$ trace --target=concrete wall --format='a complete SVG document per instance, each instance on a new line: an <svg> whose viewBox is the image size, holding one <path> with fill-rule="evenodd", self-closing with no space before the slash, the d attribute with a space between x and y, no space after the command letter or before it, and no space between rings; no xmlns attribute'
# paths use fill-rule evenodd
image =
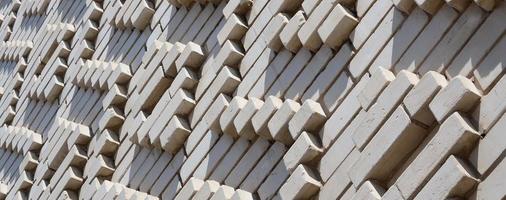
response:
<svg viewBox="0 0 506 200"><path fill-rule="evenodd" d="M503 158L506 147L506 77L504 73L506 58L506 1L500 0L88 0L3 0L0 6L0 199L346 199L487 199L502 199L506 197L506 162Z"/></svg>

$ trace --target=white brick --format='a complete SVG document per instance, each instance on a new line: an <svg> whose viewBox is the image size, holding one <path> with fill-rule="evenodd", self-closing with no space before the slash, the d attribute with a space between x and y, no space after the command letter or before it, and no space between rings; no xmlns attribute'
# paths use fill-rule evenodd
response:
<svg viewBox="0 0 506 200"><path fill-rule="evenodd" d="M466 112L470 111L473 106L480 100L481 96L481 91L478 90L470 80L461 76L458 76L449 81L448 85L439 91L429 105L430 110L431 110L438 122L442 122L447 116L456 111Z"/></svg>
<svg viewBox="0 0 506 200"><path fill-rule="evenodd" d="M467 193L476 186L479 181L477 174L474 173L474 169L470 168L464 161L454 156L450 156L446 161L439 169L431 178L424 187L417 195L414 199L418 200L421 199L443 199L456 196L466 196Z"/></svg>
<svg viewBox="0 0 506 200"><path fill-rule="evenodd" d="M215 193L220 187L220 185L218 182L210 180L206 181L205 181L203 186L200 189L195 195L193 198L193 199L198 200L206 200L212 197Z"/></svg>
<svg viewBox="0 0 506 200"><path fill-rule="evenodd" d="M242 97L236 96L231 100L229 107L223 111L223 113L220 118L220 126L222 130L225 134L229 134L234 137L238 137L238 134L236 129L233 123L233 121L236 117L238 113L242 110L247 103L248 101Z"/></svg>
<svg viewBox="0 0 506 200"><path fill-rule="evenodd" d="M403 13L396 9L390 9L386 14L376 29L369 37L351 61L348 67L352 76L356 79L360 77L366 72L370 65L374 60L375 57L379 54L381 50L395 33L402 24L405 19L405 17ZM377 3L381 3L381 0L377 1ZM359 29L355 29L356 32Z"/></svg>
<svg viewBox="0 0 506 200"><path fill-rule="evenodd" d="M398 72L403 69L410 71L416 71L423 61L434 47L440 40L458 17L458 13L456 11L446 4L444 4L431 19L431 21L427 24L423 30L404 53L397 63L394 65L395 72Z"/></svg>
<svg viewBox="0 0 506 200"><path fill-rule="evenodd" d="M242 138L237 139L233 145L218 165L214 170L209 178L210 180L214 180L219 182L221 183L226 179L228 174L232 171L237 162L241 159L250 146L250 142L246 139L241 137Z"/></svg>
<svg viewBox="0 0 506 200"><path fill-rule="evenodd" d="M275 142L263 156L256 165L253 169L241 184L239 188L249 192L254 193L262 183L264 179L268 176L269 172L274 168L276 164L283 156L286 151L286 147L281 143Z"/></svg>
<svg viewBox="0 0 506 200"><path fill-rule="evenodd" d="M350 34L358 23L358 21L353 15L350 11L345 8L340 4L337 4L333 9L325 20L318 29L318 33L322 40L324 44L331 47L335 49L339 49L343 43L347 40Z"/></svg>
<svg viewBox="0 0 506 200"><path fill-rule="evenodd" d="M231 14L227 19L227 20L223 28L219 31L217 36L219 44L223 45L223 43L227 40L229 40L240 41L241 39L245 34L248 28L247 24L241 18L234 14Z"/></svg>
<svg viewBox="0 0 506 200"><path fill-rule="evenodd" d="M183 187L176 197L173 199L181 200L185 200L185 199L189 200L190 199L194 196L196 192L198 192L203 185L204 183L205 182L199 179L191 178Z"/></svg>
<svg viewBox="0 0 506 200"><path fill-rule="evenodd" d="M506 147L506 143L504 143L502 131L506 125L506 115L503 114L497 122L487 133L484 138L480 140L477 146L474 150L472 156L472 162L480 174L487 174L493 169L494 163L496 163L503 151L505 145Z"/></svg>
<svg viewBox="0 0 506 200"><path fill-rule="evenodd" d="M377 101L367 112L367 117L362 121L361 125L357 128L353 134L353 140L359 149L363 149L368 142L375 134L388 117L401 102L404 97L409 91L418 81L417 76L409 72L402 71L391 84L384 89L383 93L379 96Z"/></svg>
<svg viewBox="0 0 506 200"><path fill-rule="evenodd" d="M266 151L269 146L270 145L268 141L264 139L259 137L255 142L248 150L244 155L240 161L236 164L234 168L230 173L225 180L225 184L235 188L240 186L240 184L246 177L256 164L257 162Z"/></svg>
<svg viewBox="0 0 506 200"><path fill-rule="evenodd" d="M438 44L438 45L433 48L429 54L418 70L419 74L423 74L430 70L437 71L441 73L449 66L452 60L460 51L465 44L471 37L482 23L486 16L486 12L481 9L475 4L470 4L467 8L462 14L454 23Z"/></svg>
<svg viewBox="0 0 506 200"><path fill-rule="evenodd" d="M417 84L406 96L403 101L403 103L407 111L413 119L423 123L429 126L436 120L429 109L429 105L430 101L441 89L447 85L447 81L444 76L436 72L430 71L423 76Z"/></svg>
<svg viewBox="0 0 506 200"><path fill-rule="evenodd" d="M291 136L293 140L296 140L301 132L304 131L316 133L322 127L325 122L327 117L325 113L319 104L311 100L306 100L300 108L293 116L288 125Z"/></svg>
<svg viewBox="0 0 506 200"><path fill-rule="evenodd" d="M390 84L390 82L394 80L395 79L395 75L391 72L381 67L380 67L371 73L371 77L367 83L367 84L364 89L358 94L357 98L360 103L365 110L368 110L370 106L374 103L375 103L377 96L379 96L386 86Z"/></svg>
<svg viewBox="0 0 506 200"><path fill-rule="evenodd" d="M505 184L504 180L506 176L505 171L506 173L506 160L503 159L497 166L493 172L479 184L476 190L476 199L484 200L487 199L498 199L503 198L506 194L502 188L506 187L506 182Z"/></svg>
<svg viewBox="0 0 506 200"><path fill-rule="evenodd" d="M235 193L234 188L224 185L222 185L215 193L210 200L215 200L230 199L233 195Z"/></svg>
<svg viewBox="0 0 506 200"><path fill-rule="evenodd" d="M254 115L251 120L252 125L256 133L262 136L267 138L271 138L271 136L268 131L267 126L268 121L269 121L276 111L280 108L283 103L281 99L278 98L273 96L268 96L270 97L266 98L264 103L260 109Z"/></svg>
<svg viewBox="0 0 506 200"><path fill-rule="evenodd" d="M353 200L360 200L362 199L377 200L375 199L379 200L383 194L384 193L384 189L379 185L373 181L367 181L359 187L352 199Z"/></svg>
<svg viewBox="0 0 506 200"><path fill-rule="evenodd" d="M304 24L306 21L306 19L303 12L301 11L297 11L299 12L295 13L280 33L279 36L281 41L286 49L287 49L294 53L298 52L300 48L302 45L299 38L297 34L299 30ZM313 2L311 1L303 1L306 2Z"/></svg>
<svg viewBox="0 0 506 200"><path fill-rule="evenodd" d="M350 178L355 186L359 186L364 181L371 179L387 183L391 175L399 165L402 165L403 161L408 158L418 145L422 142L426 135L426 130L416 124L412 123L408 115L401 106L396 109L385 123L379 130L362 152L360 158L350 170L349 172Z"/></svg>
<svg viewBox="0 0 506 200"><path fill-rule="evenodd" d="M287 180L285 184L279 189L279 194L282 199L307 199L317 193L321 184L316 175L312 170L303 165L299 165Z"/></svg>
<svg viewBox="0 0 506 200"><path fill-rule="evenodd" d="M300 105L296 102L288 99L283 104L268 122L268 127L271 134L272 138L285 144L290 144L294 141L289 131L289 122L298 110L300 109Z"/></svg>
<svg viewBox="0 0 506 200"><path fill-rule="evenodd" d="M439 128L435 135L420 152L417 156L403 172L396 181L396 185L399 189L404 197L408 199L414 196L435 172L437 168L441 166L444 161L451 154L465 155L469 153L480 136L459 113L454 113L447 118Z"/></svg>
<svg viewBox="0 0 506 200"><path fill-rule="evenodd" d="M506 84L506 76L503 76L496 84L489 93L482 98L479 107L478 114L478 118L479 130L482 132L487 132L499 118L506 108L506 104L501 100L504 99L506 95L504 88L504 84Z"/></svg>
<svg viewBox="0 0 506 200"><path fill-rule="evenodd" d="M264 102L256 98L250 98L242 110L239 112L234 120L234 125L238 133L241 137L245 137L249 139L253 139L256 135L252 125L251 119L256 112L263 106Z"/></svg>
<svg viewBox="0 0 506 200"><path fill-rule="evenodd" d="M417 6L411 13L396 33L392 37L390 40L383 48L369 68L369 72L373 72L375 70L379 67L382 67L386 69L392 70L403 54L422 31L425 26L429 20L429 15L419 8ZM408 2L413 0L407 0Z"/></svg>

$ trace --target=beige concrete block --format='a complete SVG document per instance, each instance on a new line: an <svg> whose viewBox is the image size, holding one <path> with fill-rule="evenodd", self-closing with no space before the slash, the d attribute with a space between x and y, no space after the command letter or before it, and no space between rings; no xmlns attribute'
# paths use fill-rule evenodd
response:
<svg viewBox="0 0 506 200"><path fill-rule="evenodd" d="M369 72L373 72L375 70L379 67L382 67L386 69L392 70L397 62L415 39L429 21L429 15L420 8L416 7L407 18L404 23L383 48L369 68Z"/></svg>
<svg viewBox="0 0 506 200"><path fill-rule="evenodd" d="M385 15L383 19L379 23L377 27L367 39L363 44L363 45L351 61L348 67L351 75L356 79L362 76L367 70L370 66L374 59L380 52L390 39L397 31L404 21L405 17L403 13L396 9L390 9ZM358 25L356 30L354 31L358 31ZM381 3L381 0L376 3Z"/></svg>
<svg viewBox="0 0 506 200"><path fill-rule="evenodd" d="M393 185L383 194L382 199L387 200L404 200L404 198L397 187L398 186Z"/></svg>
<svg viewBox="0 0 506 200"><path fill-rule="evenodd" d="M497 166L493 172L479 184L476 190L476 199L482 200L489 199L498 199L502 198L506 195L502 188L504 188L505 184L504 179L506 176L505 172L506 168L506 160L503 159Z"/></svg>
<svg viewBox="0 0 506 200"><path fill-rule="evenodd" d="M483 22L486 17L486 12L481 9L475 4L471 4L470 6L466 6L462 14L454 23L438 44L431 52L427 57L418 70L419 74L423 74L430 70L433 70L441 73L451 64L452 60L461 50L465 44Z"/></svg>
<svg viewBox="0 0 506 200"><path fill-rule="evenodd" d="M327 64L323 70L321 71L302 96L301 100L302 102L308 99L312 99L313 100L321 103L324 110L326 109L327 105L340 103L340 97L343 97L345 92L350 87L347 87L349 78L346 72L343 72L348 62L354 54L353 50L350 44L346 42L334 56ZM351 82L349 86L354 85Z"/></svg>
<svg viewBox="0 0 506 200"><path fill-rule="evenodd" d="M493 125L500 117L506 108L506 106L502 100L506 94L503 89L506 82L506 76L503 76L496 84L487 95L483 96L480 103L478 113L478 118L479 130L482 132L486 132L491 129Z"/></svg>
<svg viewBox="0 0 506 200"><path fill-rule="evenodd" d="M241 17L236 15L237 14L231 14L227 19L226 23L225 24L221 30L219 31L217 36L219 44L223 45L223 43L227 40L229 40L240 41L246 33L248 29L248 27L244 21Z"/></svg>
<svg viewBox="0 0 506 200"><path fill-rule="evenodd" d="M302 132L299 137L288 150L284 156L282 160L283 165L290 173L296 168L298 164L311 164L315 158L319 156L323 151L317 137L306 132Z"/></svg>
<svg viewBox="0 0 506 200"><path fill-rule="evenodd" d="M274 95L272 96L282 97L288 89L293 81L295 80L297 76L302 70L310 60L312 56L311 52L305 48L301 48L290 62L285 68L271 87L265 94L265 96Z"/></svg>
<svg viewBox="0 0 506 200"><path fill-rule="evenodd" d="M446 78L442 75L436 72L430 71L423 76L417 84L406 96L403 101L403 105L405 106L406 110L410 115L413 119L423 123L429 126L436 120L429 109L429 103L438 92L444 87L448 84Z"/></svg>
<svg viewBox="0 0 506 200"><path fill-rule="evenodd" d="M392 0L393 3L395 7L405 13L410 14L413 9L415 8L415 1L413 0Z"/></svg>
<svg viewBox="0 0 506 200"><path fill-rule="evenodd" d="M352 199L353 200L363 200L368 199L373 200L379 200L383 194L384 193L384 189L377 183L373 181L367 181L359 187Z"/></svg>
<svg viewBox="0 0 506 200"><path fill-rule="evenodd" d="M225 134L221 135L221 136L219 140L213 147L195 170L193 174L193 177L198 178L204 180L208 178L211 174L217 167L219 163L224 157L227 153L234 142L233 138L229 135Z"/></svg>
<svg viewBox="0 0 506 200"><path fill-rule="evenodd" d="M203 185L198 192L194 195L192 199L199 200L206 200L211 198L220 187L220 185L218 182L210 180L206 181L205 181Z"/></svg>
<svg viewBox="0 0 506 200"><path fill-rule="evenodd" d="M239 188L248 192L255 193L258 188L262 183L264 179L268 176L269 173L283 156L287 149L282 143L275 142L267 151L248 175L241 184Z"/></svg>
<svg viewBox="0 0 506 200"><path fill-rule="evenodd" d="M192 198L202 187L204 185L204 181L194 178L192 178L188 180L188 181L183 187L178 194L174 199L183 200L187 199L188 200Z"/></svg>
<svg viewBox="0 0 506 200"><path fill-rule="evenodd" d="M363 150L359 159L350 170L349 174L354 186L359 186L364 181L372 179L381 182L388 182L391 177L391 175L411 154L426 136L426 130L423 128L411 122L410 118L402 106L396 109L385 123L379 130L369 143Z"/></svg>
<svg viewBox="0 0 506 200"><path fill-rule="evenodd" d="M190 119L190 124L193 129L204 114L207 109L211 104L216 96L217 96L221 93L228 94L232 93L239 84L241 80L240 79L237 71L232 68L225 66L221 70L204 95L200 99L196 106L195 106L194 110Z"/></svg>
<svg viewBox="0 0 506 200"><path fill-rule="evenodd" d="M465 197L468 192L476 186L479 181L478 177L474 169L470 168L464 161L452 155L446 161L439 169L430 179L427 183L417 195L414 199L443 199L453 197Z"/></svg>
<svg viewBox="0 0 506 200"><path fill-rule="evenodd" d="M357 49L361 49L362 46L380 23L383 18L389 11L393 4L391 0L378 0L372 1L362 2L362 0L358 0L357 5L357 15L361 18L358 24L350 35L350 39L353 45Z"/></svg>
<svg viewBox="0 0 506 200"><path fill-rule="evenodd" d="M148 26L151 20L151 19L155 12L154 7L150 1L141 0L137 7L130 17L133 26L137 29L142 30L147 26Z"/></svg>
<svg viewBox="0 0 506 200"><path fill-rule="evenodd" d="M434 15L443 4L444 2L441 0L415 0L416 4L425 11L433 15Z"/></svg>
<svg viewBox="0 0 506 200"><path fill-rule="evenodd" d="M241 159L236 165L224 181L226 185L236 188L240 186L241 182L245 179L248 174L253 168L261 157L267 150L270 145L268 141L260 137L255 141L255 142L248 150Z"/></svg>
<svg viewBox="0 0 506 200"><path fill-rule="evenodd" d="M254 200L255 198L252 193L239 189L237 189L234 193L230 199L231 200Z"/></svg>
<svg viewBox="0 0 506 200"><path fill-rule="evenodd" d="M505 68L503 63L506 63L505 61L503 61L504 57L500 53L506 51L506 39L504 36L490 52L484 59L481 63L473 72L473 76L475 79L475 83L479 89L485 92L490 90L496 82L500 79L504 69Z"/></svg>
<svg viewBox="0 0 506 200"><path fill-rule="evenodd" d="M387 85L388 85L395 79L395 75L391 72L381 67L380 67L371 73L371 77L367 83L367 84L364 89L358 94L357 98L360 103L365 110L368 110L371 105L374 104L377 98L381 93Z"/></svg>
<svg viewBox="0 0 506 200"><path fill-rule="evenodd" d="M476 143L480 136L459 113L454 113L447 118L439 128L435 135L420 152L417 156L398 178L395 184L401 192L403 197L407 199L413 198L415 195L428 180L443 163L451 153L467 156Z"/></svg>
<svg viewBox="0 0 506 200"><path fill-rule="evenodd" d="M160 135L160 143L162 148L166 151L172 153L176 153L182 146L190 133L190 129L187 120L174 114L170 120L165 128Z"/></svg>
<svg viewBox="0 0 506 200"><path fill-rule="evenodd" d="M290 134L289 129L289 123L294 115L299 110L301 106L296 102L289 99L282 103L283 104L268 122L268 127L271 134L272 138L285 144L292 144L294 140Z"/></svg>
<svg viewBox="0 0 506 200"><path fill-rule="evenodd" d="M331 146L327 147L328 148L326 152L322 157L318 169L323 181L327 182L334 172L345 160L355 147L355 145L351 137L353 133L361 123L366 116L366 111L361 111L350 124L342 128L345 128L339 136ZM345 176L348 177L348 175Z"/></svg>
<svg viewBox="0 0 506 200"><path fill-rule="evenodd" d="M348 172L356 161L360 158L360 152L355 149L349 153L346 158L327 181L321 181L325 183L321 188L319 194L319 199L338 199L341 195L341 199L351 199L351 197L346 197L351 194L345 194L351 190L354 195L355 191L355 187L352 185L348 175Z"/></svg>
<svg viewBox="0 0 506 200"><path fill-rule="evenodd" d="M221 185L217 191L214 194L210 200L215 200L230 199L234 194L235 193L234 188L231 187L226 185Z"/></svg>
<svg viewBox="0 0 506 200"><path fill-rule="evenodd" d="M358 149L363 149L365 146L376 133L382 125L388 118L398 105L401 104L403 98L418 81L418 77L414 74L406 71L402 71L390 85L386 87L382 93L378 98L377 102L367 111L367 117L362 121L361 125L357 128L353 134L352 138Z"/></svg>
<svg viewBox="0 0 506 200"><path fill-rule="evenodd" d="M242 97L238 96L234 96L234 98L230 101L230 105L223 112L223 113L220 118L220 126L222 130L225 134L229 134L234 137L238 137L239 136L237 131L233 123L234 120L240 111L244 108L248 101Z"/></svg>
<svg viewBox="0 0 506 200"><path fill-rule="evenodd" d="M284 47L294 53L298 52L298 51L302 45L299 38L297 34L299 30L304 24L306 21L306 19L303 11L299 11L293 15L283 29L279 34L279 37ZM310 1L303 1L306 2L312 2Z"/></svg>
<svg viewBox="0 0 506 200"><path fill-rule="evenodd" d="M462 112L466 112L470 111L475 104L479 101L481 97L481 93L470 80L466 78L461 76L457 76L449 81L448 85L439 91L429 105L430 109L434 115L437 121L441 123L446 117L454 112L458 111Z"/></svg>
<svg viewBox="0 0 506 200"><path fill-rule="evenodd" d="M304 92L308 89L313 81L323 69L331 59L333 54L332 50L328 47L324 46L318 50L307 65L312 67L307 67L302 70L297 76L288 89L284 95L284 99L291 99L299 102L302 97Z"/></svg>
<svg viewBox="0 0 506 200"><path fill-rule="evenodd" d="M490 50L497 41L502 35L506 29L506 25L505 25L498 19L502 19L506 17L506 4L503 3L498 5L498 7L492 11L485 21L482 22L480 26L475 32L471 38L467 41L466 45L462 47L462 51L459 52L448 67L445 73L450 77L454 77L458 75L462 75L468 77L472 72L479 64L483 58ZM480 62L473 62L480 59ZM487 2L493 2L492 0Z"/></svg>
<svg viewBox="0 0 506 200"><path fill-rule="evenodd" d="M234 120L234 125L239 135L239 136L249 138L247 139L252 139L256 136L251 120L253 116L264 104L265 103L261 100L256 98L250 98L242 110L239 112Z"/></svg>
<svg viewBox="0 0 506 200"><path fill-rule="evenodd" d="M181 177L181 181L184 183L191 178L194 171L198 166L199 164L205 157L214 145L215 145L219 138L219 134L212 131L208 131L206 134L191 153L188 157L188 158L185 162L181 167L182 168L178 171Z"/></svg>
<svg viewBox="0 0 506 200"><path fill-rule="evenodd" d="M172 82L169 88L168 89L171 96L174 96L179 89L181 88L190 91L194 91L194 90L197 86L199 80L199 76L193 71L188 68L184 67L179 70L179 71L177 75Z"/></svg>
<svg viewBox="0 0 506 200"><path fill-rule="evenodd" d="M475 3L479 5L479 6L485 10L489 11L493 10L494 7L497 3L497 1L489 0L474 0Z"/></svg>
<svg viewBox="0 0 506 200"><path fill-rule="evenodd" d="M328 148L337 138L345 129L344 129L361 109L361 106L357 98L358 93L363 90L370 77L368 75L362 77L362 79L358 82L344 99L340 105L336 108L334 112L329 118L323 127L319 134L324 148Z"/></svg>
<svg viewBox="0 0 506 200"><path fill-rule="evenodd" d="M237 139L233 145L220 162L216 168L212 173L209 178L211 180L215 180L221 183L223 183L236 164L243 156L250 146L250 141L245 138L241 137Z"/></svg>
<svg viewBox="0 0 506 200"><path fill-rule="evenodd" d="M410 71L416 71L423 61L431 51L437 44L458 17L458 13L452 8L445 3L437 12L432 18L430 22L426 25L424 29L413 42L410 46L395 65L393 65L396 72L397 72L403 69Z"/></svg>
<svg viewBox="0 0 506 200"><path fill-rule="evenodd" d="M316 133L322 127L325 122L327 117L325 113L319 104L311 100L306 100L300 108L293 116L288 125L289 130L292 138L296 140L301 132L304 131Z"/></svg>
<svg viewBox="0 0 506 200"><path fill-rule="evenodd" d="M193 98L190 93L184 90L180 89L167 105L161 112L161 113L155 121L154 119L154 125L149 129L148 133L149 143L157 145L159 142L159 137L161 133L166 126L166 125L170 120L171 116L179 114L180 115L187 115L191 111L195 104L195 101L191 98ZM140 136L138 138L146 138Z"/></svg>
<svg viewBox="0 0 506 200"><path fill-rule="evenodd" d="M318 28L323 22L327 17L333 8L337 3L335 0L322 0L314 10L309 17L306 22L300 29L298 33L297 33L303 46L311 51L316 52L322 44L322 40L318 34Z"/></svg>
<svg viewBox="0 0 506 200"><path fill-rule="evenodd" d="M503 137L501 133L504 129L506 124L506 116L503 114L497 122L487 133L484 138L480 140L477 146L474 150L472 154L470 159L476 168L479 173L483 175L488 174L493 170L493 166L498 160L503 151L502 148L505 144L503 144Z"/></svg>
<svg viewBox="0 0 506 200"><path fill-rule="evenodd" d="M325 20L318 29L318 33L322 40L324 44L335 49L339 49L344 42L346 41L353 30L358 23L358 21L348 9L344 8L341 4L337 4L333 9Z"/></svg>
<svg viewBox="0 0 506 200"><path fill-rule="evenodd" d="M281 107L283 103L281 99L278 98L273 96L268 96L265 100L264 104L262 106L255 114L251 119L251 122L254 129L255 133L261 136L268 138L272 138L270 134L267 126L269 121L276 111Z"/></svg>
<svg viewBox="0 0 506 200"><path fill-rule="evenodd" d="M228 19L233 13L240 15L244 15L253 5L253 1L251 0L230 0L223 9L223 13L224 17Z"/></svg>
<svg viewBox="0 0 506 200"><path fill-rule="evenodd" d="M299 165L290 176L287 180L285 184L280 188L279 192L279 196L283 199L307 199L309 198L318 192L321 185L320 181L318 179L317 175L309 168L303 165Z"/></svg>
<svg viewBox="0 0 506 200"><path fill-rule="evenodd" d="M447 5L448 4L457 10L461 12L463 12L471 2L472 1L466 0L446 0Z"/></svg>
<svg viewBox="0 0 506 200"><path fill-rule="evenodd" d="M315 8L321 3L321 0L316 0L314 1L303 1L301 5L302 9L306 14L307 12L307 15L310 15Z"/></svg>
<svg viewBox="0 0 506 200"><path fill-rule="evenodd" d="M201 66L204 61L205 57L205 55L201 47L197 44L192 42L188 42L184 48L180 55L175 62L176 67L179 74L180 71L184 66L189 67L193 69L197 69Z"/></svg>

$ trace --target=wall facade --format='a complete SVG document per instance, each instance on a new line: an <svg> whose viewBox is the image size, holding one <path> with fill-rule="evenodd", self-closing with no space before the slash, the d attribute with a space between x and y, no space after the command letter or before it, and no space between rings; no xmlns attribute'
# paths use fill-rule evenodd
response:
<svg viewBox="0 0 506 200"><path fill-rule="evenodd" d="M506 77L504 71L506 60L506 1L500 0L88 0L5 0L0 4L0 199L291 199L385 199L389 200L434 199L502 199L506 197L506 134Z"/></svg>

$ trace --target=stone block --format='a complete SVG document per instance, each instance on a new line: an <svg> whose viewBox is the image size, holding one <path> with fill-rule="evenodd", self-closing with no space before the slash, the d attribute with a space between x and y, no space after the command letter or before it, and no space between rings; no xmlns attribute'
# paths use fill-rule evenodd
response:
<svg viewBox="0 0 506 200"><path fill-rule="evenodd" d="M344 42L346 41L353 30L358 23L358 21L348 9L344 8L341 4L337 4L333 9L325 20L318 29L318 33L322 40L324 44L335 49L339 49Z"/></svg>
<svg viewBox="0 0 506 200"><path fill-rule="evenodd" d="M251 119L251 122L254 129L255 133L259 135L267 138L271 138L271 136L267 127L267 125L269 121L276 111L281 107L283 103L281 99L278 98L273 96L270 96L266 98L264 103Z"/></svg>
<svg viewBox="0 0 506 200"><path fill-rule="evenodd" d="M294 115L299 110L301 106L297 102L287 99L283 104L268 122L268 127L272 137L276 140L288 145L293 143L293 139L289 131L289 123Z"/></svg>
<svg viewBox="0 0 506 200"><path fill-rule="evenodd" d="M298 52L298 51L302 45L299 38L297 34L299 30L304 24L306 21L306 19L303 11L299 11L293 15L283 29L279 34L279 37L284 47L294 53Z"/></svg>
<svg viewBox="0 0 506 200"><path fill-rule="evenodd" d="M239 135L239 136L249 138L247 139L252 139L256 136L251 120L254 114L263 106L264 102L256 98L250 98L242 110L239 112L234 120L234 125Z"/></svg>
<svg viewBox="0 0 506 200"><path fill-rule="evenodd" d="M457 76L449 81L447 86L442 89L434 96L433 100L429 103L429 107L431 111L435 117L437 121L441 123L446 117L456 111L463 112L469 112L474 105L478 103L482 95L481 93L470 80L466 78L461 76Z"/></svg>
<svg viewBox="0 0 506 200"><path fill-rule="evenodd" d="M427 183L416 196L414 199L441 199L453 197L464 197L470 190L476 186L479 181L478 177L474 169L469 166L462 160L454 156L450 156L444 163L430 179Z"/></svg>
<svg viewBox="0 0 506 200"><path fill-rule="evenodd" d="M401 192L403 197L408 199L413 198L422 186L426 184L429 178L433 176L438 167L440 167L450 154L468 155L478 141L480 136L471 126L467 120L458 113L454 113L447 118L441 125L439 129L411 163L398 178L395 184Z"/></svg>
<svg viewBox="0 0 506 200"><path fill-rule="evenodd" d="M317 175L309 168L303 165L299 165L290 176L287 180L285 184L280 188L279 192L279 196L283 199L307 199L309 198L318 192L321 185L320 181L318 179Z"/></svg>

